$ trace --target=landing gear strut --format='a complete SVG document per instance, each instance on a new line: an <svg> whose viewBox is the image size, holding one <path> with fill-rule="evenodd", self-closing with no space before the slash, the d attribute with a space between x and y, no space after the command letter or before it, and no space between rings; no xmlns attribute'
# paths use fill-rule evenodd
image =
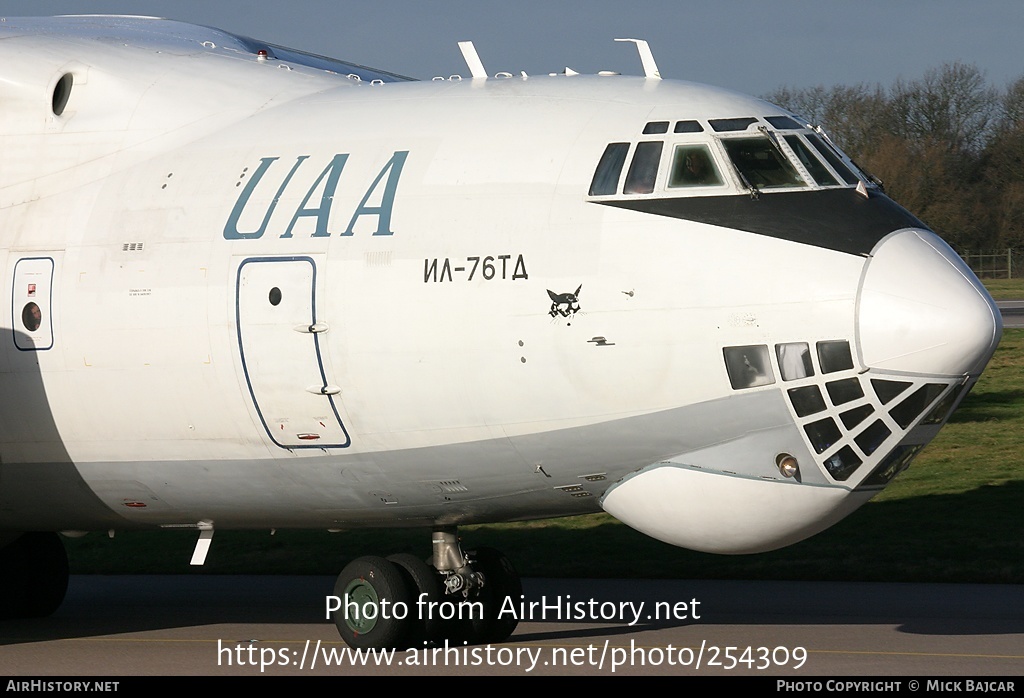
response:
<svg viewBox="0 0 1024 698"><path fill-rule="evenodd" d="M353 560L340 574L335 585L338 609L332 614L340 634L348 645L358 648L395 648L422 647L430 643L452 642L474 644L503 642L513 633L518 622L514 614L500 612L508 597L517 605L522 593L520 577L508 559L496 549L483 547L463 553L455 528L441 528L433 532L433 554L429 563L409 554L392 555L388 558L369 556Z"/></svg>
<svg viewBox="0 0 1024 698"><path fill-rule="evenodd" d="M23 534L0 549L0 619L45 617L53 613L62 603L67 589L69 576L68 559L63 545L57 533L47 532L32 532Z"/></svg>

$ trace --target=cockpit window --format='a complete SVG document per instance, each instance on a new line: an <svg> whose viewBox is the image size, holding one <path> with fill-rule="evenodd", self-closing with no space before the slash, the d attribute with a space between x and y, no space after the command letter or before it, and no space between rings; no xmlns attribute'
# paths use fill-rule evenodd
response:
<svg viewBox="0 0 1024 698"><path fill-rule="evenodd" d="M835 153L832 149L825 145L817 135L808 134L807 139L811 144L825 159L847 184L857 184L860 180L842 161Z"/></svg>
<svg viewBox="0 0 1024 698"><path fill-rule="evenodd" d="M817 342L817 352L822 373L830 373L853 369L854 365L849 342L844 340ZM887 401L883 399L883 404Z"/></svg>
<svg viewBox="0 0 1024 698"><path fill-rule="evenodd" d="M691 119L648 121L642 127L643 137L641 141L609 143L606 147L591 181L589 196L600 197L660 194L672 197L705 197L745 191L755 198L763 191L807 190L861 185L881 186L880 182L863 172L829 140L820 128L812 129L805 118L795 115L735 117L702 120Z"/></svg>
<svg viewBox="0 0 1024 698"><path fill-rule="evenodd" d="M625 181L623 194L648 194L653 192L655 185L664 142L658 141L638 143Z"/></svg>
<svg viewBox="0 0 1024 698"><path fill-rule="evenodd" d="M854 471L862 464L862 460L857 455L851 447L847 445L838 450L835 454L825 459L824 464L832 478L838 481L846 481Z"/></svg>
<svg viewBox="0 0 1024 698"><path fill-rule="evenodd" d="M786 135L785 139L799 159L801 163L819 186L838 186L839 182L810 150L798 136L794 135Z"/></svg>
<svg viewBox="0 0 1024 698"><path fill-rule="evenodd" d="M723 351L727 372L733 389L742 389L766 385L774 384L775 380L771 365L768 347L764 345L725 347Z"/></svg>
<svg viewBox="0 0 1024 698"><path fill-rule="evenodd" d="M770 116L764 118L768 123L776 129L781 130L796 130L803 129L804 126L792 118L787 116Z"/></svg>
<svg viewBox="0 0 1024 698"><path fill-rule="evenodd" d="M897 446L867 478L861 483L861 487L884 486L909 466L911 461L924 446L919 444L916 445L905 445Z"/></svg>
<svg viewBox="0 0 1024 698"><path fill-rule="evenodd" d="M776 344L776 351L780 369L784 381L795 380L815 375L812 363L808 344L804 342L794 343Z"/></svg>
<svg viewBox="0 0 1024 698"><path fill-rule="evenodd" d="M703 127L698 121L692 120L683 120L676 122L673 133L696 133L703 132Z"/></svg>
<svg viewBox="0 0 1024 698"><path fill-rule="evenodd" d="M753 117L744 117L740 118L733 118L713 119L709 120L710 127L717 132L722 132L741 131L746 130L749 126L758 120Z"/></svg>
<svg viewBox="0 0 1024 698"><path fill-rule="evenodd" d="M807 186L795 169L774 144L766 137L736 138L722 139L722 143L733 163L746 181L755 188L800 187Z"/></svg>
<svg viewBox="0 0 1024 698"><path fill-rule="evenodd" d="M612 195L616 193L618 182L629 148L629 143L612 143L607 146L595 172L589 193L592 196Z"/></svg>
<svg viewBox="0 0 1024 698"><path fill-rule="evenodd" d="M701 186L715 186L722 185L723 181L707 146L699 144L676 146L668 186L671 188Z"/></svg>

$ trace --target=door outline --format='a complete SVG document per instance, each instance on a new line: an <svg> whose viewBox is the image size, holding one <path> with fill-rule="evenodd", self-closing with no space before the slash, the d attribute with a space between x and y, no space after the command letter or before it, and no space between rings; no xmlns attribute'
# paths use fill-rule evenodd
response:
<svg viewBox="0 0 1024 698"><path fill-rule="evenodd" d="M331 409L344 436L344 443L282 444L277 440L264 415L254 389L245 356L241 318L241 286L243 270L247 264L257 263L305 262L310 265L312 275L310 285L311 324L317 324L316 294L317 268L314 258L307 256L290 256L286 257L252 257L243 259L236 274L235 307L236 332L241 363L246 382L253 405L267 434L275 445L286 450L308 449L346 448L351 445L351 439L334 400L334 396L325 392L323 396L328 399ZM319 340L319 333L311 333L314 344L317 367L324 389L329 385L324 368Z"/></svg>
<svg viewBox="0 0 1024 698"><path fill-rule="evenodd" d="M52 349L54 345L53 320L53 281L55 273L55 258L48 256L39 256L35 257L22 257L17 259L12 272L11 321L12 340L16 348L20 351L46 351ZM23 262L31 262L34 261L48 261L50 265L45 312L45 321L48 325L49 342L48 346L30 346L26 347L19 345L18 336L19 332L17 319L18 315L19 296L17 289L19 278L18 267ZM32 339L31 335L24 335Z"/></svg>

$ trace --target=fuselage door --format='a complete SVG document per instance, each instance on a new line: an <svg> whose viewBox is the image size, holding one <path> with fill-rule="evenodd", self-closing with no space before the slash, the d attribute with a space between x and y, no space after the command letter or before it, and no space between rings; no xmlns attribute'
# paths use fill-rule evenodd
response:
<svg viewBox="0 0 1024 698"><path fill-rule="evenodd" d="M54 259L50 257L26 257L17 260L14 267L12 297L12 318L13 340L17 349L24 351L43 351L53 348L52 293L54 270Z"/></svg>
<svg viewBox="0 0 1024 698"><path fill-rule="evenodd" d="M241 365L256 410L271 440L281 448L343 448L351 444L335 401L341 389L332 383L325 369L320 338L331 328L318 318L316 300L316 263L311 257L264 257L244 259L238 269L236 289L236 319Z"/></svg>

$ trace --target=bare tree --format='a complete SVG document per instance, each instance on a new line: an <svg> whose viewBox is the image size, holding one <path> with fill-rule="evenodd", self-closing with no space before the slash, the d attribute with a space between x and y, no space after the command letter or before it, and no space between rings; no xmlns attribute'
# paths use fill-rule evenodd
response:
<svg viewBox="0 0 1024 698"><path fill-rule="evenodd" d="M977 154L989 137L999 105L998 92L987 84L983 74L976 66L959 63L948 63L938 68L927 71L922 79L909 82L898 80L891 90L890 102L891 124L897 135L915 141L943 144L948 152L959 154Z"/></svg>
<svg viewBox="0 0 1024 698"><path fill-rule="evenodd" d="M928 71L918 80L898 80L889 88L865 84L801 89L781 88L765 98L806 117L814 124L823 124L835 141L858 161L885 181L888 193L952 243L966 249L1024 245L1024 77L1002 92L988 85L982 72L972 64L950 63Z"/></svg>
<svg viewBox="0 0 1024 698"><path fill-rule="evenodd" d="M1001 112L998 127L1002 129L1015 129L1024 128L1024 76L1009 86L1001 101Z"/></svg>
<svg viewBox="0 0 1024 698"><path fill-rule="evenodd" d="M880 85L857 84L853 86L814 87L805 89L781 88L764 98L807 118L812 124L823 126L840 146L855 158L862 157L869 143L888 131L884 129L884 122L887 117L887 97Z"/></svg>

